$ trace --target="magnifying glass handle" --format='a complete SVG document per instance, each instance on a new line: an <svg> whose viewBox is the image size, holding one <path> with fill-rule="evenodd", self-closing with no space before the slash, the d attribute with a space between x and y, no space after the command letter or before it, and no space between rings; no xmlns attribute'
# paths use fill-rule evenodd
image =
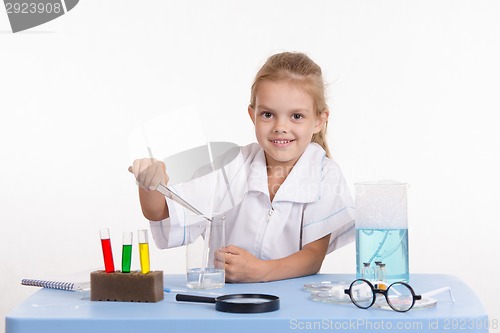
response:
<svg viewBox="0 0 500 333"><path fill-rule="evenodd" d="M216 299L211 297L196 296L192 295L181 294L177 294L176 296L176 300L179 301L193 302L206 303L216 303Z"/></svg>

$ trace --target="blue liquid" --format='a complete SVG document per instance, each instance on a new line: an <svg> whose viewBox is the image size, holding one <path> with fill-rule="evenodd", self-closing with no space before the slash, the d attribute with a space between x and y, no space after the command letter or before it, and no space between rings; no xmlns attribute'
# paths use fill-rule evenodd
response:
<svg viewBox="0 0 500 333"><path fill-rule="evenodd" d="M361 278L361 273L364 262L371 262L371 267L375 267L375 262L380 261L386 264L387 282L404 281L409 282L408 238L408 229L356 229L356 270L357 278Z"/></svg>

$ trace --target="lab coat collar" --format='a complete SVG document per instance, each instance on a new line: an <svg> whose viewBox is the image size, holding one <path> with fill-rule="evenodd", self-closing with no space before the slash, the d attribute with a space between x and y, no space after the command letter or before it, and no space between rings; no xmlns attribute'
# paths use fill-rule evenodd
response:
<svg viewBox="0 0 500 333"><path fill-rule="evenodd" d="M326 154L322 147L316 143L310 143L289 174L282 185L280 187L274 198L274 201L288 201L302 203L309 203L318 200L320 193L320 184L323 165L323 160Z"/></svg>
<svg viewBox="0 0 500 333"><path fill-rule="evenodd" d="M265 156L264 152L261 147L257 152L252 161L250 165L250 168L248 180L248 190L261 192L268 196L269 196L267 174L267 169Z"/></svg>
<svg viewBox="0 0 500 333"><path fill-rule="evenodd" d="M289 174L274 197L273 202L281 201L285 201L301 203L307 203L316 201L319 197L320 193L320 184L323 165L323 160L326 154L322 147L316 143L310 143ZM251 166L250 175L248 185L249 191L259 191L269 196L266 162L264 152L261 148L255 156Z"/></svg>

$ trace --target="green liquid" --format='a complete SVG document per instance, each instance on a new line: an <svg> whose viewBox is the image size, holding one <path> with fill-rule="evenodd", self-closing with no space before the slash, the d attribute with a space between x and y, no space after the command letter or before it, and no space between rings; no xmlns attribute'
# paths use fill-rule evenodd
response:
<svg viewBox="0 0 500 333"><path fill-rule="evenodd" d="M122 252L122 272L125 273L130 273L131 263L132 249L132 245L123 245Z"/></svg>

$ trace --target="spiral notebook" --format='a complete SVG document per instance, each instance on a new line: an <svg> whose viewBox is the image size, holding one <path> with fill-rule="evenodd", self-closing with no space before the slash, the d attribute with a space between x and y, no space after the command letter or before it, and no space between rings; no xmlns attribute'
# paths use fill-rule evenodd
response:
<svg viewBox="0 0 500 333"><path fill-rule="evenodd" d="M21 284L27 286L31 286L47 288L65 290L71 291L86 290L90 289L90 270L81 272L64 275L60 275L52 277L29 278L25 278L21 280Z"/></svg>

